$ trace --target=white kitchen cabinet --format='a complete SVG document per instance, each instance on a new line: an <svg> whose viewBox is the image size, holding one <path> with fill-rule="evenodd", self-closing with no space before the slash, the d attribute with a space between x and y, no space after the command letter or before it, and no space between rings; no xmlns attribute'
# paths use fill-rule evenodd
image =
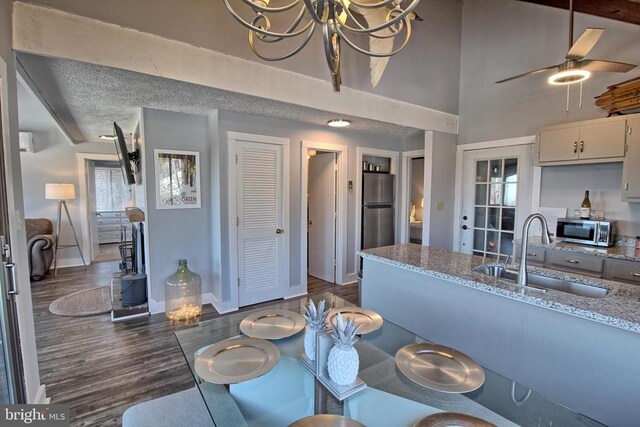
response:
<svg viewBox="0 0 640 427"><path fill-rule="evenodd" d="M539 163L574 160L578 160L578 142L580 137L579 126L564 127L542 130L540 131L538 149L538 155Z"/></svg>
<svg viewBox="0 0 640 427"><path fill-rule="evenodd" d="M131 241L131 225L128 220L124 211L105 211L98 213L98 236L100 244L111 243L119 243L121 240L122 231L124 226L127 241Z"/></svg>
<svg viewBox="0 0 640 427"><path fill-rule="evenodd" d="M534 265L544 267L546 259L546 252L545 248L532 246L530 245L527 251L527 261L528 265ZM521 245L517 244L514 247L515 257L513 260L514 263L519 263L521 254Z"/></svg>
<svg viewBox="0 0 640 427"><path fill-rule="evenodd" d="M626 127L626 117L615 117L613 118L601 119L550 126L540 130L536 144L537 158L537 165L544 166L596 163L622 161L625 155Z"/></svg>
<svg viewBox="0 0 640 427"><path fill-rule="evenodd" d="M619 281L640 286L640 262L620 260L607 259L606 266L605 278L616 281Z"/></svg>
<svg viewBox="0 0 640 427"><path fill-rule="evenodd" d="M569 251L551 250L549 252L547 267L556 270L572 272L598 277L602 277L604 269L604 263L605 259L602 257L578 254Z"/></svg>
<svg viewBox="0 0 640 427"><path fill-rule="evenodd" d="M627 151L623 167L623 200L631 202L640 202L640 116L630 121L629 119L627 133Z"/></svg>

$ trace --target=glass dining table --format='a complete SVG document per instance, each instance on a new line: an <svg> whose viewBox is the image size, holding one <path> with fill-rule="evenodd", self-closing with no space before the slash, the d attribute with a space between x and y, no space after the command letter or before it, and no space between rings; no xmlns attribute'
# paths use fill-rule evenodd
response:
<svg viewBox="0 0 640 427"><path fill-rule="evenodd" d="M228 338L241 337L240 323L247 316L265 309L289 310L302 314L307 298L274 302L249 311L245 311L177 328L175 334L201 395L216 427L236 426L286 426L299 419L318 414L335 414L354 419L367 426L412 426L423 417L439 412L451 412L467 414L499 426L601 426L597 422L558 404L529 389L484 367L485 381L479 389L466 393L448 393L425 388L406 377L395 364L395 353L408 344L428 342L428 337L420 337L386 320L380 329L362 336L356 345L360 361L359 377L367 384L366 388L340 402L333 396L296 357L303 352L304 330L290 337L272 341L280 350L280 358L274 368L263 376L237 384L223 385L206 382L199 377L195 369L195 359L205 348ZM316 303L323 300L331 307L346 307L354 305L330 292L311 297Z"/></svg>

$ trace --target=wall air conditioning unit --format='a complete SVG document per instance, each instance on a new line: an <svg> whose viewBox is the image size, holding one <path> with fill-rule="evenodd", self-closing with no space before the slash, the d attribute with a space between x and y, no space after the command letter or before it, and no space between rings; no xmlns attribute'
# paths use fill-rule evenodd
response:
<svg viewBox="0 0 640 427"><path fill-rule="evenodd" d="M19 132L19 147L20 151L31 152L35 152L34 148L33 139L33 133L31 132Z"/></svg>

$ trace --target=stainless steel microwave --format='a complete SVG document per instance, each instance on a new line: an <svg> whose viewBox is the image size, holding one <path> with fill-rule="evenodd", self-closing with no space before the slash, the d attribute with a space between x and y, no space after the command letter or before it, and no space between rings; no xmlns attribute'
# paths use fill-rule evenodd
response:
<svg viewBox="0 0 640 427"><path fill-rule="evenodd" d="M614 245L614 241L616 222L607 220L589 220L566 218L561 218L557 220L556 237L559 241L563 241L588 245L609 247Z"/></svg>

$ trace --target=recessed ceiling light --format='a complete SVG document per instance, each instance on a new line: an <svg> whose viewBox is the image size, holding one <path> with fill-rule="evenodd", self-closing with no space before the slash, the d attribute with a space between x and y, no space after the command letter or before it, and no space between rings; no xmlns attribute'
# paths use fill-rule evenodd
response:
<svg viewBox="0 0 640 427"><path fill-rule="evenodd" d="M342 119L335 119L327 121L327 124L332 127L345 127L350 126L351 122L350 120Z"/></svg>
<svg viewBox="0 0 640 427"><path fill-rule="evenodd" d="M104 140L115 140L116 138L116 136L114 135L108 135L104 134L106 135L101 135L100 134L99 139Z"/></svg>
<svg viewBox="0 0 640 427"><path fill-rule="evenodd" d="M573 69L571 70L566 70L558 72L549 77L548 82L553 85L566 85L580 82L585 80L589 78L591 74L589 71L580 69Z"/></svg>

